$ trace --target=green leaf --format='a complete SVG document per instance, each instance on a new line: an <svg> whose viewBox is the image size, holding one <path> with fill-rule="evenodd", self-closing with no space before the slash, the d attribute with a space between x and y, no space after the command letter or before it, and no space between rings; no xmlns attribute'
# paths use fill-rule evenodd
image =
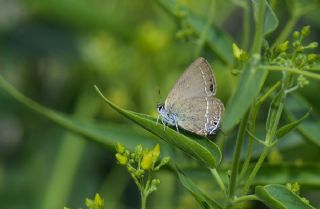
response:
<svg viewBox="0 0 320 209"><path fill-rule="evenodd" d="M278 130L276 134L277 138L281 138L282 137L298 126L303 121L308 117L311 111L311 108L310 110L297 120L295 120L290 123L285 125Z"/></svg>
<svg viewBox="0 0 320 209"><path fill-rule="evenodd" d="M216 26L212 25L206 37L206 43L217 57L224 63L231 64L233 60L232 51L232 42L233 44L232 38L225 33ZM176 0L158 0L159 4L170 14L174 16L179 21L183 20L186 25L195 33L200 37L206 25L205 21L196 16L191 14L187 7L183 5Z"/></svg>
<svg viewBox="0 0 320 209"><path fill-rule="evenodd" d="M194 197L199 203L202 207L204 209L222 209L222 207L217 203L204 194L192 181L192 180L185 176L183 172L181 170L177 169L179 179L182 184Z"/></svg>
<svg viewBox="0 0 320 209"><path fill-rule="evenodd" d="M278 19L273 10L269 4L268 1L265 0L266 7L265 8L265 15L263 29L263 34L266 35L272 32L277 28L279 23ZM256 20L257 19L259 4L259 0L252 0L254 12L254 16Z"/></svg>
<svg viewBox="0 0 320 209"><path fill-rule="evenodd" d="M261 201L269 207L273 209L316 209L304 201L303 201L301 197L291 191L285 186L276 184L272 184L272 185L261 186L257 186L255 189L255 193L257 197L261 199Z"/></svg>
<svg viewBox="0 0 320 209"><path fill-rule="evenodd" d="M86 138L97 142L109 147L113 148L117 142L124 144L128 148L132 149L138 144L142 144L147 147L151 147L155 144L149 139L141 134L139 134L128 127L122 127L118 125L110 124L96 124L92 122L84 121L77 119L71 117L45 107L25 96L17 90L0 76L0 87L18 101L26 106L57 124L68 130L85 137ZM165 150L165 143L163 147Z"/></svg>
<svg viewBox="0 0 320 209"><path fill-rule="evenodd" d="M188 154L199 160L201 162L207 167L214 168L218 166L221 160L221 152L218 146L214 143L204 138L200 138L196 140L188 137L168 127L164 130L163 124L156 124L156 119L150 116L123 109L115 105L110 101L104 97L96 86L96 90L107 103L107 104L121 114L134 122L155 135L159 137L170 144L179 148Z"/></svg>
<svg viewBox="0 0 320 209"><path fill-rule="evenodd" d="M237 124L248 109L260 91L266 78L267 74L264 70L249 66L247 66L244 70L242 74L236 91L228 103L224 116L222 127L223 131L227 131L233 128Z"/></svg>
<svg viewBox="0 0 320 209"><path fill-rule="evenodd" d="M320 130L320 122L319 124L320 119L319 115L318 115L314 112L313 111L310 117L309 117L300 124L297 128L298 132L307 140L313 144L320 148L320 140L319 136ZM304 112L309 109L312 105L306 100L301 96L297 94L296 94L287 98L286 104L286 108L288 111L288 117L295 121L296 115L301 115L301 112Z"/></svg>

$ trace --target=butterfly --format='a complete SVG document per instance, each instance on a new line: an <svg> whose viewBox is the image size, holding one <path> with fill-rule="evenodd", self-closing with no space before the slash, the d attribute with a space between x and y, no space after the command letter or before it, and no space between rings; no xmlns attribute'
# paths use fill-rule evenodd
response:
<svg viewBox="0 0 320 209"><path fill-rule="evenodd" d="M168 124L176 127L177 131L179 131L178 126L186 130L203 136L212 135L219 127L224 111L224 105L219 99L215 97L216 91L216 81L209 63L204 58L200 57L193 62L185 71L178 80L168 95L164 104L157 104L157 111L159 112L158 121L160 117L164 126Z"/></svg>

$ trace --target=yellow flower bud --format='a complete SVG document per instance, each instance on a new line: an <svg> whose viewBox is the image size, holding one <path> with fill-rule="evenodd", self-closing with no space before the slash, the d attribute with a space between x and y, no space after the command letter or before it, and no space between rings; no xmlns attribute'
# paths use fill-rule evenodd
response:
<svg viewBox="0 0 320 209"><path fill-rule="evenodd" d="M287 183L286 186L289 190L297 194L301 193L300 192L300 186L298 182L293 182L295 183Z"/></svg>
<svg viewBox="0 0 320 209"><path fill-rule="evenodd" d="M125 152L125 148L122 144L118 143L117 142L116 147L117 152L121 154Z"/></svg>
<svg viewBox="0 0 320 209"><path fill-rule="evenodd" d="M317 54L308 54L307 57L308 62L312 62L317 60L319 57Z"/></svg>
<svg viewBox="0 0 320 209"><path fill-rule="evenodd" d="M104 201L100 196L99 194L96 194L94 200L95 205L99 207L100 208L102 208L104 205Z"/></svg>
<svg viewBox="0 0 320 209"><path fill-rule="evenodd" d="M152 151L148 151L144 153L143 156L141 164L141 168L145 170L150 170L152 168L153 164L153 155Z"/></svg>
<svg viewBox="0 0 320 209"><path fill-rule="evenodd" d="M289 41L286 41L280 44L276 47L276 51L280 53L283 52L287 51L287 50L289 46Z"/></svg>
<svg viewBox="0 0 320 209"><path fill-rule="evenodd" d="M305 37L309 35L310 33L310 26L308 25L306 26L304 26L301 31L301 34Z"/></svg>
<svg viewBox="0 0 320 209"><path fill-rule="evenodd" d="M232 44L233 56L238 60L243 61L247 60L248 56L247 56L246 52L241 49L234 43Z"/></svg>
<svg viewBox="0 0 320 209"><path fill-rule="evenodd" d="M160 153L160 146L161 145L157 144L152 151L153 157L154 162L157 161L158 157L159 159Z"/></svg>
<svg viewBox="0 0 320 209"><path fill-rule="evenodd" d="M122 165L126 165L128 161L128 158L125 156L119 153L115 153L117 154L115 155L117 160L118 160L118 163Z"/></svg>
<svg viewBox="0 0 320 209"><path fill-rule="evenodd" d="M233 52L233 56L237 59L240 59L242 52L242 51L234 42L232 45Z"/></svg>
<svg viewBox="0 0 320 209"><path fill-rule="evenodd" d="M296 31L294 31L293 35L294 39L298 40L300 37L300 32Z"/></svg>

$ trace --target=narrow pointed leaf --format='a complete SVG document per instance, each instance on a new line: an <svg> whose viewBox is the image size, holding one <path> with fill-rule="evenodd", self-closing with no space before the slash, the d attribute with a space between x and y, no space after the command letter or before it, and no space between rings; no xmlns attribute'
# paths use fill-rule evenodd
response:
<svg viewBox="0 0 320 209"><path fill-rule="evenodd" d="M305 201L304 202L302 198L301 197L289 190L286 186L275 184L271 185L261 186L257 186L255 190L255 194L260 198L262 202L272 209L316 209Z"/></svg>
<svg viewBox="0 0 320 209"><path fill-rule="evenodd" d="M91 122L85 121L80 120L45 107L38 103L25 96L16 89L6 81L5 81L0 74L0 88L5 91L15 99L22 104L41 115L64 128L70 131L80 135L90 140L95 141L104 145L111 148L114 148L115 144L119 142L123 144L127 147L132 149L138 144L143 144L144 146L151 147L154 143L144 135L139 134L127 127L121 127L114 124L99 124ZM164 143L163 149L166 149Z"/></svg>
<svg viewBox="0 0 320 209"><path fill-rule="evenodd" d="M195 140L180 133L168 127L164 130L163 124L157 124L155 118L151 117L151 116L138 113L120 108L104 97L97 87L95 88L99 94L105 100L108 105L124 116L165 141L170 144L175 146L197 159L208 167L212 168L217 167L221 160L221 153L219 147L214 143L204 138Z"/></svg>
<svg viewBox="0 0 320 209"><path fill-rule="evenodd" d="M320 131L320 117L316 112L312 112L309 117L304 120L301 124L297 126L297 131L308 141L320 148L320 139L319 135ZM286 102L286 108L288 111L288 116L294 121L298 114L299 115L309 109L312 105L305 99L301 96L297 94L296 94L289 97L288 98Z"/></svg>
<svg viewBox="0 0 320 209"><path fill-rule="evenodd" d="M265 11L265 15L263 29L263 34L266 35L274 31L277 27L279 23L278 19L273 10L269 4L268 1L265 0L265 6L266 4ZM257 19L259 4L259 0L252 0L253 4L254 14L255 19Z"/></svg>
<svg viewBox="0 0 320 209"><path fill-rule="evenodd" d="M298 126L303 121L309 116L311 110L308 111L308 112L303 115L303 116L298 119L293 121L290 123L285 125L278 130L276 134L277 138L281 138L282 137Z"/></svg>
<svg viewBox="0 0 320 209"><path fill-rule="evenodd" d="M222 209L222 207L217 203L213 200L211 199L198 188L191 179L190 179L182 173L182 171L178 169L178 175L179 179L182 184L193 196L199 203L203 209Z"/></svg>

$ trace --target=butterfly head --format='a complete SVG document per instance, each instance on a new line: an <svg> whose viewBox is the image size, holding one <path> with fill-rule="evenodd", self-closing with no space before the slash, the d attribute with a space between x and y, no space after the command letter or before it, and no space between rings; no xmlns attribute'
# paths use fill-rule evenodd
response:
<svg viewBox="0 0 320 209"><path fill-rule="evenodd" d="M163 113L161 112L165 111L164 104L163 103L159 103L158 105L157 103L157 110L159 113Z"/></svg>
<svg viewBox="0 0 320 209"><path fill-rule="evenodd" d="M165 109L165 105L162 103L158 104L157 105L157 110L159 113L159 117L161 117L164 124L168 124L174 126L172 125L177 125L176 118L174 114L173 114L169 111Z"/></svg>

